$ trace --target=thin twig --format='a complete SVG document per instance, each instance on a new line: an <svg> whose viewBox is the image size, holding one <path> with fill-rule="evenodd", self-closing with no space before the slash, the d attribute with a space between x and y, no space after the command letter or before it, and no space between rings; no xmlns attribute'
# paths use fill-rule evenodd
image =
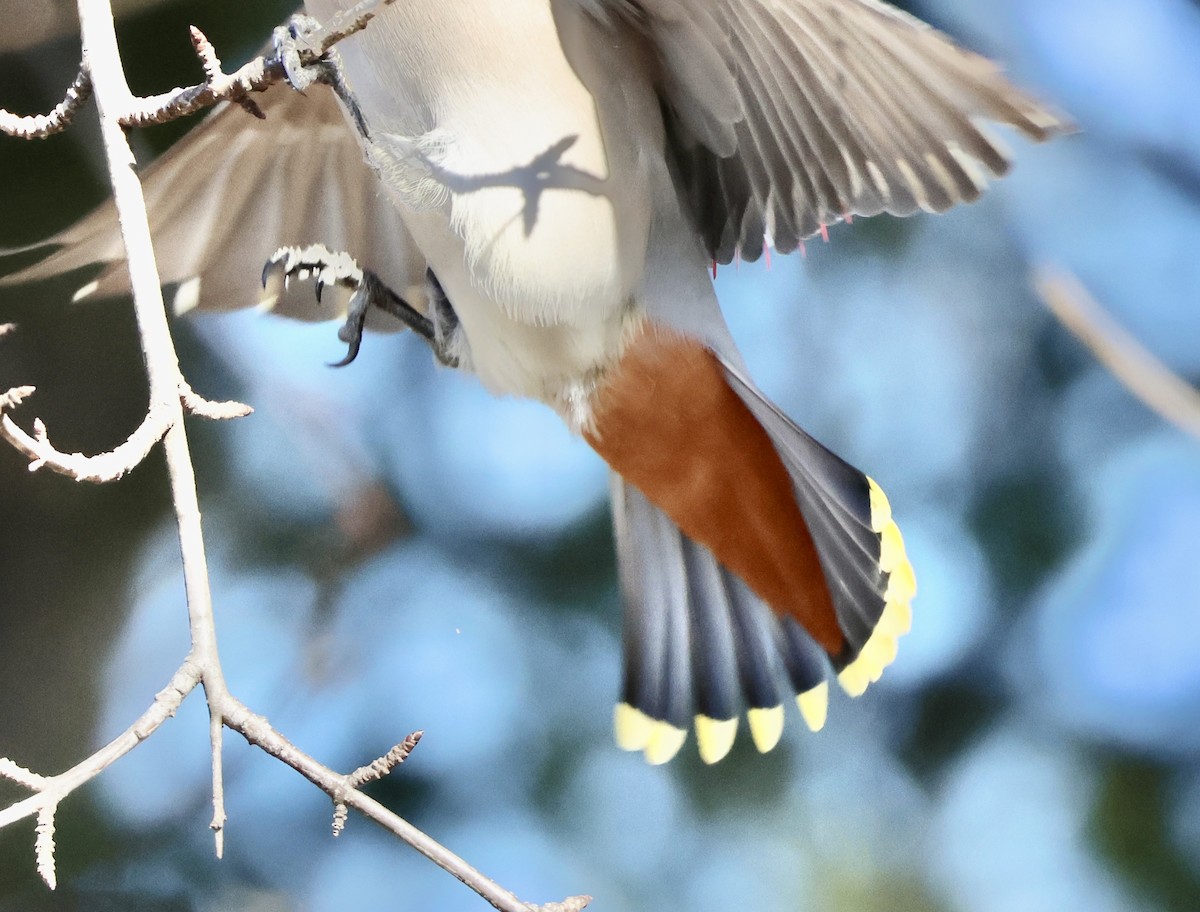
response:
<svg viewBox="0 0 1200 912"><path fill-rule="evenodd" d="M0 777L17 783L31 790L41 789L47 781L46 778L27 769L6 758L0 757Z"/></svg>
<svg viewBox="0 0 1200 912"><path fill-rule="evenodd" d="M225 74L210 42L198 29L192 28L193 44L206 75L205 83L185 88L176 88L162 94L129 100L131 105L121 118L121 123L127 127L164 123L203 109L223 100L241 104L253 113L262 114L250 98L250 93L262 91L287 78L283 63L277 54L253 59L231 74ZM335 16L331 22L319 32L308 37L312 45L300 51L300 62L307 65L315 62L339 42L363 29L377 13L379 7L392 4L396 0L365 0L356 6Z"/></svg>
<svg viewBox="0 0 1200 912"><path fill-rule="evenodd" d="M102 748L64 772L54 776L39 777L41 781L35 784L26 784L37 793L0 810L0 828L38 813L43 808L57 803L113 764L160 728L165 721L173 716L184 699L200 682L202 668L190 659L177 670L166 687L156 695L153 704L126 729Z"/></svg>
<svg viewBox="0 0 1200 912"><path fill-rule="evenodd" d="M396 0L363 0L352 8L338 12L323 30L323 34L319 38L319 55L328 51L339 42L361 30L378 14L380 7L389 5Z"/></svg>
<svg viewBox="0 0 1200 912"><path fill-rule="evenodd" d="M35 419L33 435L28 434L7 415L0 416L0 435L31 460L29 466L30 472L46 468L82 482L105 483L119 479L141 463L163 436L172 419L171 413L160 405L149 409L142 423L125 442L108 452L94 456L61 452L50 443L46 427L40 419ZM0 396L0 411L18 403L33 391L33 387L21 387Z"/></svg>
<svg viewBox="0 0 1200 912"><path fill-rule="evenodd" d="M270 725L266 718L253 711L228 691L217 694L206 688L206 697L212 713L249 742L293 768L336 801L341 801L397 836L478 893L501 912L529 912L537 908L523 902L410 823L352 786L352 775L340 774L303 752ZM123 732L91 756L65 772L51 777L35 775L9 761L0 760L0 772L37 792L33 795L0 811L0 828L56 805L150 736L175 714L185 697L201 683L210 671L194 650L172 677L170 684L156 695L153 705ZM392 752L410 743L411 737Z"/></svg>
<svg viewBox="0 0 1200 912"><path fill-rule="evenodd" d="M272 728L265 718L256 714L229 693L220 699L226 725L241 734L251 743L290 766L336 801L340 800L395 835L473 890L501 912L531 912L530 906L407 821L352 786L348 775L338 774L302 751Z"/></svg>
<svg viewBox="0 0 1200 912"><path fill-rule="evenodd" d="M1043 266L1035 271L1034 285L1043 300L1063 325L1079 338L1106 367L1143 403L1168 421L1193 435L1200 436L1200 392L1175 374L1112 318L1089 293L1074 275L1055 267Z"/></svg>
<svg viewBox="0 0 1200 912"><path fill-rule="evenodd" d="M234 72L187 88L178 87L161 94L131 99L119 119L121 124L127 127L139 127L165 123L207 108L219 101L226 100L240 103L253 92L262 91L285 78L282 63L274 56L255 58Z"/></svg>
<svg viewBox="0 0 1200 912"><path fill-rule="evenodd" d="M253 408L245 404L235 401L213 402L196 393L187 382L181 380L179 390L182 403L185 409L192 414L213 420L229 420L248 416L253 413Z"/></svg>
<svg viewBox="0 0 1200 912"><path fill-rule="evenodd" d="M209 827L214 833L216 858L223 859L224 841L224 829L227 818L225 809L224 796L223 736L224 732L222 715L209 704L210 722L210 738L213 804L213 816Z"/></svg>
<svg viewBox="0 0 1200 912"><path fill-rule="evenodd" d="M262 118L261 111L250 96L284 79L286 75L281 61L274 55L255 58L231 74L225 74L212 45L199 29L192 28L192 40L206 77L204 82L190 87L178 87L164 93L140 98L130 96L124 110L119 112L118 120L123 126L134 127L165 123L207 108L220 101L229 101L240 104L253 114ZM91 76L82 65L76 77L64 94L64 99L48 114L21 116L0 108L0 132L26 140L42 139L65 130L72 122L76 114L92 95ZM389 5L396 0L366 0L336 15L327 28L312 36L312 47L301 52L301 61L306 64L314 62L339 42L365 28L381 6Z"/></svg>
<svg viewBox="0 0 1200 912"><path fill-rule="evenodd" d="M55 890L57 883L54 836L55 832L55 816L57 809L57 804L42 807L37 814L35 845L36 866L39 874L50 889Z"/></svg>
<svg viewBox="0 0 1200 912"><path fill-rule="evenodd" d="M388 753L369 764L358 768L345 778L351 789L358 789L368 783L382 778L390 774L394 769L405 761L423 737L423 731L417 731L412 733L402 742L391 749ZM335 837L342 835L348 820L348 809L344 796L339 794L334 796L334 811L331 834Z"/></svg>
<svg viewBox="0 0 1200 912"><path fill-rule="evenodd" d="M420 736L415 733L375 763L345 776L307 756L229 692L221 666L195 478L183 420L185 408L208 417L232 417L247 410L238 403L211 403L195 394L183 380L168 325L151 244L145 202L123 127L183 110L187 105L220 97L236 100L258 78L277 80L282 63L274 58L260 59L225 78L212 46L197 32L196 45L206 72L206 85L174 93L148 118L153 99L136 100L129 91L121 66L110 4L104 0L78 0L83 42L83 81L95 87L104 146L129 266L132 292L150 390L146 420L124 445L99 458L55 451L40 421L31 437L5 416L0 417L0 432L40 465L86 480L120 477L126 459L140 461L159 438L163 441L182 554L191 650L169 685L128 729L85 760L58 776L42 777L0 758L0 774L30 788L35 794L0 811L0 827L32 815L38 816L38 866L53 888L53 814L60 801L157 731L198 684L203 687L209 711L214 813L212 822L218 855L222 852L225 821L222 740L225 726L240 733L252 744L297 770L341 805L352 807L390 831L478 893L501 912L575 912L588 902L585 896L544 907L529 906L436 841L358 790L359 785L391 770L407 756ZM393 0L369 0L348 11L349 25L337 20L318 45L321 52L364 26L378 7ZM5 393L0 408L16 405L33 390L25 386ZM0 336L12 328L0 325Z"/></svg>
<svg viewBox="0 0 1200 912"><path fill-rule="evenodd" d="M169 327L153 250L145 201L132 150L119 119L131 108L133 99L122 68L110 3L78 0L85 65L93 78L105 151L129 269L136 318L149 382L149 413L161 412L166 426L163 442L180 540L193 658L202 671L202 683L209 698L227 692L217 648L211 593L196 484L184 423L179 364ZM222 787L219 761L214 761L213 788ZM215 850L222 851L222 831L214 833ZM214 808L223 807L223 794L214 792ZM219 736L213 735L213 755L219 757ZM220 720L220 713L210 701L210 710Z"/></svg>
<svg viewBox="0 0 1200 912"><path fill-rule="evenodd" d="M75 115L91 96L92 90L90 79L81 66L72 84L66 91L63 99L49 114L28 116L15 115L0 108L0 131L12 136L29 140L42 139L64 130L71 124Z"/></svg>
<svg viewBox="0 0 1200 912"><path fill-rule="evenodd" d="M562 902L551 903L536 907L530 912L580 912L592 902L592 896L582 895L569 898Z"/></svg>
<svg viewBox="0 0 1200 912"><path fill-rule="evenodd" d="M420 730L411 734L402 742L391 749L387 754L368 765L359 768L352 772L348 777L356 788L389 775L394 769L405 761L420 741L424 733Z"/></svg>
<svg viewBox="0 0 1200 912"><path fill-rule="evenodd" d="M23 386L10 389L0 395L0 412L16 407L26 399L33 395L36 390L34 386Z"/></svg>

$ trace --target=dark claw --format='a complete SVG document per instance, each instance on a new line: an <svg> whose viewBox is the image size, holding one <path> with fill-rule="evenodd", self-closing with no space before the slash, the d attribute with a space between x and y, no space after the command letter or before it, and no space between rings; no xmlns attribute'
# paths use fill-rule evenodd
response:
<svg viewBox="0 0 1200 912"><path fill-rule="evenodd" d="M333 368L341 368L349 365L357 358L361 345L361 334L349 343L346 356L342 359L336 362L328 362L327 366Z"/></svg>
<svg viewBox="0 0 1200 912"><path fill-rule="evenodd" d="M337 334L339 339L348 345L347 355L341 360L327 365L335 368L344 367L353 362L358 356L362 342L367 312L369 304L368 299L364 298L362 304L355 306L357 302L352 303L351 308L346 321L339 329Z"/></svg>
<svg viewBox="0 0 1200 912"><path fill-rule="evenodd" d="M261 277L262 288L265 290L267 286L271 270L275 264L273 260L268 260L264 265Z"/></svg>
<svg viewBox="0 0 1200 912"><path fill-rule="evenodd" d="M337 362L327 363L330 368L339 368L347 366L353 362L357 357L361 348L365 318L365 313L363 318L356 321L349 321L339 329L338 338L349 346L344 358Z"/></svg>
<svg viewBox="0 0 1200 912"><path fill-rule="evenodd" d="M324 281L319 280L316 284L316 298L318 303L322 303L323 292L325 288L325 284Z"/></svg>

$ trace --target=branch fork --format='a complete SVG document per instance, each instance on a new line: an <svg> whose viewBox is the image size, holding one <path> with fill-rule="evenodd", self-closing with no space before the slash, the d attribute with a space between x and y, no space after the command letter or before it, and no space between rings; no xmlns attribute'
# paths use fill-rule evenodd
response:
<svg viewBox="0 0 1200 912"><path fill-rule="evenodd" d="M129 127L164 122L223 100L262 115L249 95L285 78L284 53L290 66L317 62L341 39L365 27L380 7L394 0L364 0L322 29L307 30L286 48L278 40L275 54L255 60L231 74L225 74L214 48L200 30L192 29L192 42L205 75L203 84L148 98L133 97L122 70L110 4L101 0L78 0L83 44L82 66L62 102L50 114L21 118L0 109L0 131L30 140L64 130L94 90L99 110L102 136L129 266L134 304L150 389L146 418L124 443L98 456L64 453L54 447L44 423L36 419L30 435L7 415L35 392L32 386L22 386L0 393L0 435L30 459L30 470L46 468L80 481L113 482L139 464L157 444L163 444L179 533L191 650L152 704L124 732L70 769L55 776L42 776L0 756L0 776L26 788L32 795L0 809L0 827L34 816L36 868L51 890L56 884L54 857L55 814L61 801L156 732L199 685L203 687L209 711L215 849L220 857L226 820L222 755L223 730L237 731L250 743L296 770L334 800L334 835L344 830L351 808L379 824L471 888L500 912L579 912L591 899L583 896L544 906L528 905L417 828L361 791L362 786L386 775L405 760L422 737L418 730L374 762L347 774L338 773L304 753L230 692L220 663L197 491L183 417L188 413L211 419L241 418L252 410L238 402L211 402L193 391L182 375L168 324L151 242L144 198L125 131ZM12 325L2 324L0 338L12 332Z"/></svg>

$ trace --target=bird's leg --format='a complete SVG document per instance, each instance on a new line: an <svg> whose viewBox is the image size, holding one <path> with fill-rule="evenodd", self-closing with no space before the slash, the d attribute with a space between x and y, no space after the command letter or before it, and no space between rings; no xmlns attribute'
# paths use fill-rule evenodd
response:
<svg viewBox="0 0 1200 912"><path fill-rule="evenodd" d="M436 344L432 345L435 355L442 364L451 367L460 367L459 358L450 351L451 343L459 326L459 319L440 282L431 268L426 270L426 297L433 322Z"/></svg>
<svg viewBox="0 0 1200 912"><path fill-rule="evenodd" d="M299 14L292 17L286 25L277 27L272 35L275 51L283 66L289 83L302 94L315 82L327 84L338 96L345 106L363 139L369 139L370 135L366 122L356 98L345 79L340 56L334 48L327 50L314 61L305 62L304 55L318 53L321 46L312 40L325 31L317 20L310 16Z"/></svg>
<svg viewBox="0 0 1200 912"><path fill-rule="evenodd" d="M348 345L347 356L331 366L345 366L356 358L361 347L366 318L373 307L392 315L424 339L440 362L457 367L457 360L448 350L449 334L458 321L444 296L434 306L435 322L396 293L374 272L364 269L348 254L336 253L321 245L313 245L305 248L284 247L274 253L264 266L263 281L264 288L272 281L282 280L285 289L294 278L301 281L314 280L317 300L321 301L325 289L334 285L351 291L345 320L338 332L338 338Z"/></svg>

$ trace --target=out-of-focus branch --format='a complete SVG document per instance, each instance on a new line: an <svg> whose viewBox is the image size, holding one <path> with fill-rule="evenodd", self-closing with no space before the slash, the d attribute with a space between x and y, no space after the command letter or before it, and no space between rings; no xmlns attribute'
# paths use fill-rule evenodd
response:
<svg viewBox="0 0 1200 912"><path fill-rule="evenodd" d="M1056 267L1042 266L1035 271L1034 285L1043 300L1059 320L1142 402L1161 416L1189 433L1200 437L1200 392L1175 374L1114 320L1089 293L1075 276Z"/></svg>

